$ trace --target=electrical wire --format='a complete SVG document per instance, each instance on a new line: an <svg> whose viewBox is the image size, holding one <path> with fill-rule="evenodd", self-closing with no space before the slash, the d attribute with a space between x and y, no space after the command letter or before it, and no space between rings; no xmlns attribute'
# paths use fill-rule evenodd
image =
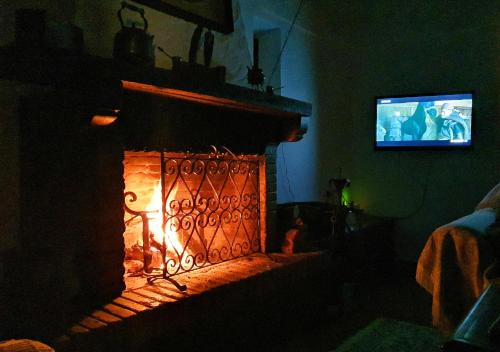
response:
<svg viewBox="0 0 500 352"><path fill-rule="evenodd" d="M288 192L291 197L291 198L292 203L295 198L293 191L292 191L290 179L288 175L287 163L286 162L285 155L283 147L283 143L278 146L278 153L279 151L279 147L281 147L282 160L284 173L287 184Z"/></svg>
<svg viewBox="0 0 500 352"><path fill-rule="evenodd" d="M271 82L278 65L278 64L281 60L281 57L286 46L292 30L294 27L299 14L303 4L304 0L301 0L298 6L295 14L291 24L287 33L287 35L283 44L280 51L273 68L268 80L267 79L268 86L270 82Z"/></svg>

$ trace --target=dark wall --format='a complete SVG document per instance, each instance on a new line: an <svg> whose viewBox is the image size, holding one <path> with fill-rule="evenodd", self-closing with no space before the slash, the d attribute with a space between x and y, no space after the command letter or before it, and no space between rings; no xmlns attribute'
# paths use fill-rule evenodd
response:
<svg viewBox="0 0 500 352"><path fill-rule="evenodd" d="M498 23L499 3L494 1L410 1L396 5L393 1L367 1L357 0L346 5L323 2L318 7L317 27L326 33L316 53L320 69L318 83L320 145L322 176L322 185L342 167L343 175L351 179L351 198L369 213L398 218L395 242L400 258L415 261L430 232L436 227L471 212L486 192L500 180L499 98L500 27ZM373 97L381 95L388 95L453 91L473 90L475 94L475 147L469 151L429 151L377 152L373 150L374 130L374 110Z"/></svg>
<svg viewBox="0 0 500 352"><path fill-rule="evenodd" d="M10 234L18 244L13 248L0 252L0 259L4 271L0 277L0 337L20 337L43 338L61 333L78 317L76 312L89 304L98 304L104 302L124 289L123 276L123 174L123 150L114 133L109 130L89 127L90 114L83 108L81 94L41 87L37 90L23 90L19 84L12 89L22 93L12 98L18 122L18 133L16 153L18 157L18 183L19 201L17 205L19 231Z"/></svg>

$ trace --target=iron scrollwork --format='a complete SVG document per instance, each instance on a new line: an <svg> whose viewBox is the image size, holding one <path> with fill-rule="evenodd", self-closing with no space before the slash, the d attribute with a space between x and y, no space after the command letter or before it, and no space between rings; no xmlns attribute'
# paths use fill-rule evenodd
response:
<svg viewBox="0 0 500 352"><path fill-rule="evenodd" d="M152 212L142 211L135 211L126 206L125 210L130 214L141 217L143 225L143 242L144 264L143 274L147 276L150 282L160 278L168 279L177 274L251 254L260 251L259 175L259 160L245 156L236 156L228 150L221 152L215 149L210 154L172 153L160 152L162 207L154 212L161 212L162 224L161 244L149 230L148 216ZM152 267L150 253L153 248L161 253L162 261L161 267ZM136 195L132 192L128 192L124 195L134 202Z"/></svg>

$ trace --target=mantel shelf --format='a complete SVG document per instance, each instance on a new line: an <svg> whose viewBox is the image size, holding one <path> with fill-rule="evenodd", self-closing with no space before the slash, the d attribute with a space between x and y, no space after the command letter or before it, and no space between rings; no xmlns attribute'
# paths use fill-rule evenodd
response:
<svg viewBox="0 0 500 352"><path fill-rule="evenodd" d="M57 87L72 88L91 87L103 83L110 87L125 81L149 85L181 92L172 98L186 97L196 95L205 97L197 103L208 104L215 101L232 102L235 106L239 105L258 113L277 115L276 112L307 116L311 115L311 104L293 99L218 81L204 80L196 75L184 75L182 80L170 70L137 66L121 63L112 59L82 54L78 55L66 51L51 49L40 50L11 47L1 47L0 52L0 78L43 85L52 85Z"/></svg>

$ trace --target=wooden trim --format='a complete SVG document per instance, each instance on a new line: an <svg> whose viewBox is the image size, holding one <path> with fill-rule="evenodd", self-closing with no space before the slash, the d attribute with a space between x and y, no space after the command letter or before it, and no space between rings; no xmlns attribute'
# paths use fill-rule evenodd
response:
<svg viewBox="0 0 500 352"><path fill-rule="evenodd" d="M230 99L217 97L209 95L176 89L151 85L147 84L122 80L123 89L148 94L165 97L166 98L192 102L200 104L238 110L264 115L273 116L284 118L296 118L301 116L300 114L287 112L279 110L271 109L256 105L240 102Z"/></svg>

